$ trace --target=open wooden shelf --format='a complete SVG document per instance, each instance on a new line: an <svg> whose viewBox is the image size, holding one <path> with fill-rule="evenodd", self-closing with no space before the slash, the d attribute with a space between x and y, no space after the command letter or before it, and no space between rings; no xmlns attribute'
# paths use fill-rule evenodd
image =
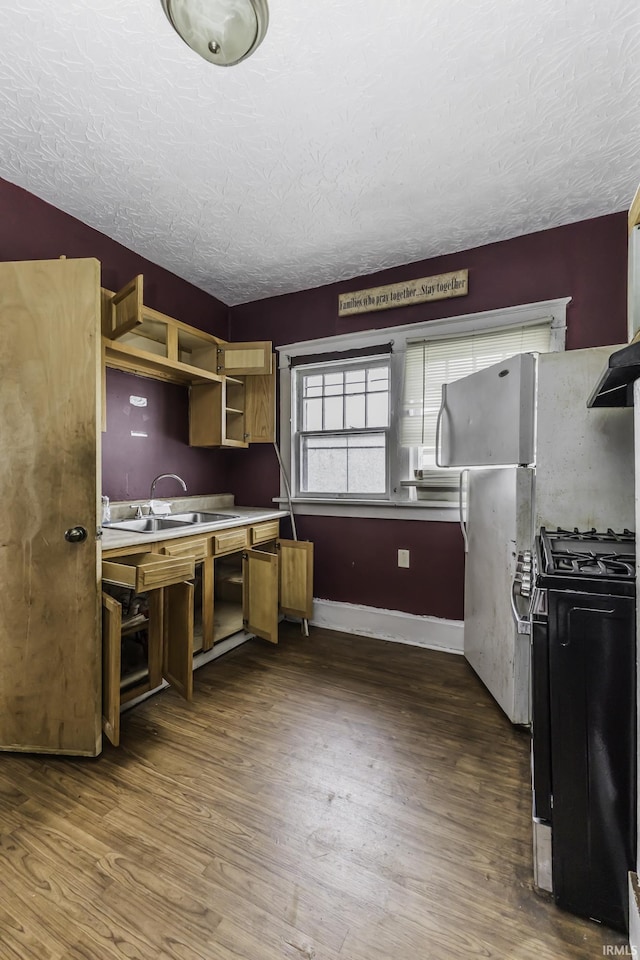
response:
<svg viewBox="0 0 640 960"><path fill-rule="evenodd" d="M123 343L113 341L103 336L104 360L106 366L155 379L166 380L170 382L186 384L196 384L208 382L222 382L222 376L212 371L153 353L148 353L140 348Z"/></svg>
<svg viewBox="0 0 640 960"><path fill-rule="evenodd" d="M243 582L243 577L242 573L233 573L228 575L223 575L217 578L218 583L219 582L242 586Z"/></svg>
<svg viewBox="0 0 640 960"><path fill-rule="evenodd" d="M126 674L121 679L121 691L130 691L133 687L137 687L144 682L143 681L148 680L149 674L148 667L144 666L143 668L142 666L136 670Z"/></svg>
<svg viewBox="0 0 640 960"><path fill-rule="evenodd" d="M133 633L135 633L147 628L149 623L149 619L143 615L139 615L129 621L123 621L121 631L123 636Z"/></svg>

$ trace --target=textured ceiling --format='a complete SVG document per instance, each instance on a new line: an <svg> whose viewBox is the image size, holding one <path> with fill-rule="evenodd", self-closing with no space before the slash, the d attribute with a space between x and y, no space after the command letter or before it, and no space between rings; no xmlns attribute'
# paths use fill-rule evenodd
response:
<svg viewBox="0 0 640 960"><path fill-rule="evenodd" d="M264 43L250 59L230 69L212 66L188 50L166 21L158 0L3 0L0 11L0 174L231 304L311 287L397 265L627 208L640 178L640 8L636 0L383 0L270 0L270 27Z"/></svg>

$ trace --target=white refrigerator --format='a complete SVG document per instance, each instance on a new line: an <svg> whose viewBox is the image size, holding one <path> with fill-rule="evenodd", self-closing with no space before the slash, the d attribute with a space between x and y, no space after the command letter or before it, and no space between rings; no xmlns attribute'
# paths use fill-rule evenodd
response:
<svg viewBox="0 0 640 960"><path fill-rule="evenodd" d="M530 724L530 636L519 631L512 612L512 588L519 556L533 553L535 537L541 526L586 529L634 529L634 460L632 411L625 409L588 409L585 402L610 354L619 347L612 346L545 354L522 354L444 386L438 431L438 465L464 468L460 483L466 487L466 505L460 497L461 519L465 536L464 656L513 724Z"/></svg>

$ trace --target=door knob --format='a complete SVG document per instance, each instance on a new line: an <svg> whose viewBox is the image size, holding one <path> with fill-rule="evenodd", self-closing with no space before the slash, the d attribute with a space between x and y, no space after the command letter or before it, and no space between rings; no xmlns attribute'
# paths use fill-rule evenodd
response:
<svg viewBox="0 0 640 960"><path fill-rule="evenodd" d="M82 542L87 539L87 530L81 526L75 526L66 530L64 534L65 540L71 543L77 543Z"/></svg>

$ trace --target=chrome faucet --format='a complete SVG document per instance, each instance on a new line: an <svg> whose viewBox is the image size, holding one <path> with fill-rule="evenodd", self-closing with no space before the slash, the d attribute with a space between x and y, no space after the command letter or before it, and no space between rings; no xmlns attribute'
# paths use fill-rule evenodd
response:
<svg viewBox="0 0 640 960"><path fill-rule="evenodd" d="M184 480L178 476L174 474L162 474L155 477L151 484L150 491L150 501L153 501L154 497L155 487L158 481L165 478L171 478L177 480L181 485L184 491L187 492L187 486Z"/></svg>

